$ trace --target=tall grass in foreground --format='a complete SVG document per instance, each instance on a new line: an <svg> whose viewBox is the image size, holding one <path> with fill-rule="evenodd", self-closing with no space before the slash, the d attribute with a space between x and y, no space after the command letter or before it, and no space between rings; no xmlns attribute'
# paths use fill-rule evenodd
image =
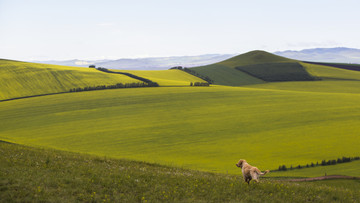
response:
<svg viewBox="0 0 360 203"><path fill-rule="evenodd" d="M7 202L17 201L26 202L42 201L51 202L171 202L295 202L303 202L307 201L320 202L328 202L332 201L351 202L360 201L360 192L353 188L347 189L343 187L329 186L323 184L301 183L291 183L263 178L261 183L247 185L241 180L240 176L208 173L139 162L103 158L73 153L52 150L32 148L0 142L0 189L0 202Z"/></svg>

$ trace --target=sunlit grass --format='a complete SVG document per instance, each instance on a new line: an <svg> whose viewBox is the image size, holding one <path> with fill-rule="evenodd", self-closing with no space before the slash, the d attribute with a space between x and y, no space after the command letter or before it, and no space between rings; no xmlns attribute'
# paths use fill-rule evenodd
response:
<svg viewBox="0 0 360 203"><path fill-rule="evenodd" d="M201 82L205 82L205 81L199 78L180 70L176 70L172 69L170 70L148 70L144 71L136 70L113 70L111 71L120 72L125 72L133 74L142 77L146 78L158 83L161 86L190 86L190 83Z"/></svg>
<svg viewBox="0 0 360 203"><path fill-rule="evenodd" d="M346 80L348 81L334 80L328 80L324 81L315 81L281 82L275 82L263 84L250 85L246 87L260 89L264 89L283 90L294 91L312 92L333 93L350 93L359 94L360 92L360 81L354 81Z"/></svg>
<svg viewBox="0 0 360 203"><path fill-rule="evenodd" d="M17 145L0 142L0 198L1 202L304 202L308 201L319 202L330 202L334 201L347 202L355 202L360 200L360 196L358 188L359 183L353 180L304 183L292 183L275 179L263 178L261 182L248 185L242 181L240 176L208 173L171 167L165 167L157 164L153 164L85 155L58 151L24 147Z"/></svg>
<svg viewBox="0 0 360 203"><path fill-rule="evenodd" d="M301 65L305 67L305 69L312 75L321 78L325 80L351 80L360 81L360 71L355 71L338 68L331 67L322 65L311 64L307 63L301 63Z"/></svg>
<svg viewBox="0 0 360 203"><path fill-rule="evenodd" d="M338 175L355 176L359 177L360 163L360 161L353 161L351 162L338 164L334 165L320 166L298 169L289 170L285 171L278 171L271 173L266 176L273 177L316 177L328 175ZM294 169L297 165L293 165ZM290 168L290 165L286 167Z"/></svg>
<svg viewBox="0 0 360 203"><path fill-rule="evenodd" d="M0 60L0 100L8 99L27 96L46 94L62 92L67 92L73 88L82 88L90 86L113 85L120 83L127 83L142 82L126 76L117 74L109 74L101 72L92 68L83 68L32 63L4 60Z"/></svg>
<svg viewBox="0 0 360 203"><path fill-rule="evenodd" d="M0 139L7 140L28 145L55 148L104 156L131 159L185 167L195 169L225 173L238 173L235 163L241 158L247 159L250 164L257 166L262 170L269 169L277 169L279 165L301 165L325 159L332 159L344 156L358 156L360 121L360 94L345 94L270 90L247 88L214 86L216 87L171 87L109 90L48 96L0 103Z"/></svg>

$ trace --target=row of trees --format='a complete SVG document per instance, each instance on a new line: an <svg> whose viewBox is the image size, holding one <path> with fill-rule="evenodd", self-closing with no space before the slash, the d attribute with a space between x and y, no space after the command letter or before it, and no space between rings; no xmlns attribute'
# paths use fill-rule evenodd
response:
<svg viewBox="0 0 360 203"><path fill-rule="evenodd" d="M154 82L150 80L133 74L124 72L117 72L111 71L107 69L102 67L98 67L97 70L108 73L116 74L120 74L125 75L132 78L136 79L148 84L147 88L148 87L159 87L158 83Z"/></svg>
<svg viewBox="0 0 360 203"><path fill-rule="evenodd" d="M332 160L322 160L320 165L318 161L315 165L313 162L310 164L303 165L299 165L295 167L294 168L291 164L290 168L287 168L286 165L280 165L278 169L278 171L283 171L297 169L307 168L311 167L320 166L332 165L349 162L356 160L360 160L360 157L356 156L358 157L344 157Z"/></svg>
<svg viewBox="0 0 360 203"><path fill-rule="evenodd" d="M122 84L124 83L118 83L114 85L108 85L92 86L92 87L90 86L82 88L74 88L70 89L70 92L74 92L89 91L97 90L110 89L127 88L147 87L150 87L149 84L145 83L141 82L143 83L128 83Z"/></svg>
<svg viewBox="0 0 360 203"><path fill-rule="evenodd" d="M203 82L193 82L195 83L191 82L190 85L191 86L209 86L210 84L206 82L205 83Z"/></svg>
<svg viewBox="0 0 360 203"><path fill-rule="evenodd" d="M206 81L210 84L212 84L215 82L212 79L207 76L202 75L198 73L192 69L191 69L184 67L184 68L181 66L176 66L169 69L176 69L184 71L190 74L202 79Z"/></svg>

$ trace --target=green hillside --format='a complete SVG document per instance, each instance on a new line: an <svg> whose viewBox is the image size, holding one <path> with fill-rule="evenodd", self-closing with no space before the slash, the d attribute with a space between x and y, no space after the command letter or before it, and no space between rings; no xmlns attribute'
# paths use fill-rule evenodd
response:
<svg viewBox="0 0 360 203"><path fill-rule="evenodd" d="M159 83L163 87L151 88L128 88L78 92L20 99L0 102L0 200L6 202L108 202L229 202L248 201L301 202L308 201L323 202L340 201L344 202L359 201L359 180L331 180L312 182L290 182L293 178L338 175L358 176L360 168L359 161L326 166L307 167L284 171L273 171L262 178L260 183L247 185L242 179L240 170L234 164L240 159L244 159L261 170L276 170L280 165L297 166L345 157L358 157L360 141L357 136L360 129L360 72L313 64L272 60L273 62L239 66L235 68L218 64L198 68L197 72L212 74L220 83L231 86L246 85L245 87L232 87L216 85L208 87L190 87L188 83L202 80L180 70L155 71L124 71ZM120 74L106 73L94 69L57 66L10 61L1 61L1 94L4 98L64 91L70 87L133 82L132 78ZM322 80L314 81L295 81L305 76ZM289 77L292 81L282 82L273 82Z"/></svg>
<svg viewBox="0 0 360 203"><path fill-rule="evenodd" d="M320 78L323 80L332 81L340 81L344 80L353 81L360 81L360 71L356 71L343 69L334 67L305 63L301 63L302 66L305 67L306 71L312 75L312 76Z"/></svg>
<svg viewBox="0 0 360 203"><path fill-rule="evenodd" d="M311 76L318 79L318 81L307 81L285 82L275 82L260 84L252 85L247 87L268 89L283 90L288 90L317 92L340 93L360 93L359 83L360 81L360 72L321 65L312 64L306 63L300 63Z"/></svg>
<svg viewBox="0 0 360 203"><path fill-rule="evenodd" d="M214 64L210 65L193 68L190 69L194 70L201 75L204 75L210 77L213 81L214 79L214 84L218 85L235 86L239 86L255 84L260 84L264 83L264 81L258 78L252 76L246 73L239 71L236 69L218 64Z"/></svg>
<svg viewBox="0 0 360 203"><path fill-rule="evenodd" d="M309 81L324 80L328 81L347 80L355 81L359 80L360 71L354 71L359 66L350 64L331 64L324 63L318 64L310 62L302 62L282 57L263 51L252 51L234 57L218 63L205 66L191 68L195 71L202 75L207 76L214 80L214 84L220 85L235 86L253 85L268 86L263 83L274 82L282 82ZM269 86L274 86L273 84L269 84Z"/></svg>
<svg viewBox="0 0 360 203"><path fill-rule="evenodd" d="M288 63L284 62L282 63L269 63L249 65L236 67L236 69L258 78L262 79L264 81L268 82L291 81L311 81L315 80L315 77L312 77L305 69L300 63Z"/></svg>
<svg viewBox="0 0 360 203"><path fill-rule="evenodd" d="M243 201L260 202L304 202L308 201L321 202L331 202L335 200L343 202L360 201L359 182L355 180L336 180L312 182L299 182L295 183L268 178L263 178L261 183L247 185L241 180L240 171L237 176L233 175L217 174L196 171L147 163L113 159L45 149L32 148L0 142L0 202L7 202L239 202Z"/></svg>
<svg viewBox="0 0 360 203"><path fill-rule="evenodd" d="M297 169L282 171L275 171L271 173L267 174L267 177L318 177L328 175L337 175L341 174L349 176L354 176L359 177L360 163L359 159L358 161L353 161L351 162L338 164L334 165L320 166L305 168ZM292 166L295 167L297 166ZM360 185L360 180L359 183Z"/></svg>
<svg viewBox="0 0 360 203"><path fill-rule="evenodd" d="M247 86L248 88L263 89L283 90L292 91L315 92L326 93L350 93L359 94L360 92L360 83L359 81L333 80L326 80L324 81L308 81L286 82L273 82L264 84L260 84Z"/></svg>
<svg viewBox="0 0 360 203"><path fill-rule="evenodd" d="M214 84L233 86L240 86L257 84L261 84L265 82L280 81L314 80L297 61L278 56L264 51L251 51L234 57L218 63L210 65L191 68L193 70L214 80Z"/></svg>
<svg viewBox="0 0 360 203"><path fill-rule="evenodd" d="M235 68L241 66L270 63L284 63L282 62L288 63L297 62L296 60L290 59L272 54L264 51L258 50L254 51L251 51L244 54L239 55L226 60L218 63L219 64L228 67Z"/></svg>
<svg viewBox="0 0 360 203"><path fill-rule="evenodd" d="M49 94L53 93L66 92L73 88L82 88L91 86L112 85L119 83L128 83L141 82L141 81L122 75L104 73L92 68L83 68L53 65L32 63L7 60L0 60L0 100L4 100L14 98L36 95Z"/></svg>
<svg viewBox="0 0 360 203"><path fill-rule="evenodd" d="M125 72L149 79L157 83L161 86L189 86L192 81L192 83L199 82L207 82L184 71L173 69L170 70L148 70L144 71L138 70L113 70L111 71L120 72Z"/></svg>
<svg viewBox="0 0 360 203"><path fill-rule="evenodd" d="M233 163L242 157L262 169L277 169L279 165L302 165L313 162L345 156L359 156L358 147L360 143L358 136L360 129L360 94L299 91L289 91L234 87L215 86L213 87L169 87L124 89L97 91L55 95L17 100L0 103L0 139L32 146L40 146L117 158L124 158L184 167L188 168L225 173L237 173L238 170Z"/></svg>
<svg viewBox="0 0 360 203"><path fill-rule="evenodd" d="M356 64L342 63L330 63L314 62L310 62L304 61L304 63L312 64L316 65L320 65L332 67L339 68L347 70L360 71L360 64Z"/></svg>

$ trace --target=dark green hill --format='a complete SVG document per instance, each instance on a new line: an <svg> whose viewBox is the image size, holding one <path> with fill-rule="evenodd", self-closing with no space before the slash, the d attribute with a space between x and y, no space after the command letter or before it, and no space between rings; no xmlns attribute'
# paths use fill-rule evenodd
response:
<svg viewBox="0 0 360 203"><path fill-rule="evenodd" d="M212 64L210 65L192 68L191 69L204 76L208 76L210 78L215 82L213 83L219 85L234 86L239 86L264 83L264 81L258 78L252 76L246 73L230 67L218 64Z"/></svg>
<svg viewBox="0 0 360 203"><path fill-rule="evenodd" d="M288 62L286 63L293 62L297 62L296 60L290 59L272 54L264 51L257 50L255 51L247 52L247 53L236 56L226 60L218 63L219 65L223 65L228 67L235 68L239 66L253 65L257 64L272 63L277 63Z"/></svg>
<svg viewBox="0 0 360 203"><path fill-rule="evenodd" d="M235 86L258 84L266 82L285 81L310 81L315 80L298 61L279 56L263 51L253 51L239 55L218 63L205 66L191 68L195 71L202 75L210 77L214 82L214 84L222 85Z"/></svg>
<svg viewBox="0 0 360 203"><path fill-rule="evenodd" d="M317 79L310 75L306 70L301 64L296 62L287 63L269 63L249 65L236 67L236 69L246 73L267 82L293 81L312 81Z"/></svg>

